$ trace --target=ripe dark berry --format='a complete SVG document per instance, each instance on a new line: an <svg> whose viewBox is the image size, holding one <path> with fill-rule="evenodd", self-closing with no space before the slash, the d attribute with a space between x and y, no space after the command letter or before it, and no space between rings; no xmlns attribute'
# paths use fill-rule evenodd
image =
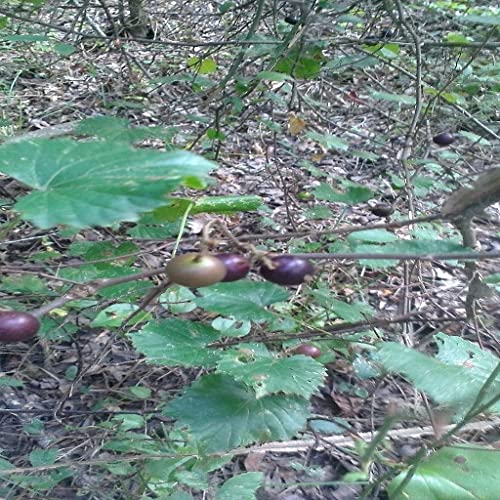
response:
<svg viewBox="0 0 500 500"><path fill-rule="evenodd" d="M261 266L260 271L261 275L267 280L282 285L299 285L303 283L308 276L312 276L314 272L314 268L310 261L306 259L291 255L283 255L270 258L273 268L268 267L264 264Z"/></svg>
<svg viewBox="0 0 500 500"><path fill-rule="evenodd" d="M455 141L455 137L451 133L445 132L444 132L433 137L433 141L437 144L441 146L447 146L451 144Z"/></svg>
<svg viewBox="0 0 500 500"><path fill-rule="evenodd" d="M300 354L314 358L321 356L321 350L317 347L311 344L302 344L295 348L293 353Z"/></svg>
<svg viewBox="0 0 500 500"><path fill-rule="evenodd" d="M290 16L286 16L284 20L285 22L291 25L296 25L298 23L298 19L296 17L289 15Z"/></svg>
<svg viewBox="0 0 500 500"><path fill-rule="evenodd" d="M250 263L247 258L239 254L229 253L217 254L216 256L224 265L226 269L226 274L222 282L230 282L242 279L247 275L250 269Z"/></svg>
<svg viewBox="0 0 500 500"><path fill-rule="evenodd" d="M21 342L34 336L38 331L40 327L39 320L31 314L23 312L10 310L11 311L0 311L0 342L8 343L11 342Z"/></svg>
<svg viewBox="0 0 500 500"><path fill-rule="evenodd" d="M394 211L394 210L393 206L387 203L379 203L374 206L370 208L371 213L379 217L387 217L391 215Z"/></svg>
<svg viewBox="0 0 500 500"><path fill-rule="evenodd" d="M170 260L166 268L166 272L170 280L174 283L184 286L194 288L206 286L222 281L226 275L226 268L222 261L215 256L196 253L188 253L183 255L177 256Z"/></svg>

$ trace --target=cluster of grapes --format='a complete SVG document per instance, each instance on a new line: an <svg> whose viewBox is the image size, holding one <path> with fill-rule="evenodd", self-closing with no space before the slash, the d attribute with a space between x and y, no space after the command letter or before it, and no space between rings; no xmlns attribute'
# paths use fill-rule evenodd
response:
<svg viewBox="0 0 500 500"><path fill-rule="evenodd" d="M166 268L168 277L172 283L194 288L211 285L220 282L227 282L234 281L244 278L250 270L252 264L245 256L234 253L226 253L215 255L196 253L189 253L172 258ZM260 268L260 274L266 279L272 282L283 285L298 285L304 282L315 270L309 260L290 255L281 255L274 257L266 258ZM25 312L12 310L0 310L0 342L7 343L24 341L32 337L38 332L40 325L38 318L31 314Z"/></svg>
<svg viewBox="0 0 500 500"><path fill-rule="evenodd" d="M245 256L233 253L214 254L189 253L175 257L169 261L166 269L169 279L174 283L189 287L198 287L211 285L220 282L229 282L239 280L245 277L251 269L251 263ZM309 260L292 255L280 255L265 259L260 268L260 274L267 280L282 285L300 285L315 272Z"/></svg>

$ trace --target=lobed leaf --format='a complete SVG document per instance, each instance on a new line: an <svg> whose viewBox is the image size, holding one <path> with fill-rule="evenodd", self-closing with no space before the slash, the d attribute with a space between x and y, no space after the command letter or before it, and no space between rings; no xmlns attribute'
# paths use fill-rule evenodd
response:
<svg viewBox="0 0 500 500"><path fill-rule="evenodd" d="M272 394L280 393L301 395L308 398L313 394L322 383L325 376L325 369L322 364L309 357L301 355L279 358L271 353L264 346L254 349L254 344L241 344L236 348L230 349L223 354L217 364L218 371L225 373L253 388L257 398Z"/></svg>
<svg viewBox="0 0 500 500"><path fill-rule="evenodd" d="M209 287L204 287L198 291L203 296L195 299L195 303L200 307L208 311L215 312L225 316L231 317L241 320L264 321L273 320L277 317L265 308L267 306L277 302L281 302L287 300L289 293L284 288L274 284L266 282L254 282L243 280L240 281L225 283L219 283Z"/></svg>
<svg viewBox="0 0 500 500"><path fill-rule="evenodd" d="M166 203L166 193L179 187L183 182L193 187L200 187L213 167L212 163L191 153L180 151L166 153L154 150L136 149L122 142L92 141L80 142L67 139L50 140L42 139L6 144L0 147L0 171L31 187L34 191L20 199L15 206L25 217L41 228L48 228L61 223L79 229L98 225L103 226L125 221L137 221L141 212L151 210Z"/></svg>
<svg viewBox="0 0 500 500"><path fill-rule="evenodd" d="M416 387L425 392L437 403L452 408L460 415L465 414L476 398L478 393L498 362L492 359L493 355L464 340L454 344L454 348L464 349L462 358L450 354L450 345L441 343L444 336L438 337L440 352L437 358L430 357L400 344L389 342L382 345L377 354L382 364L387 370L400 373L409 378ZM485 402L500 393L500 377L491 384L486 394ZM500 412L500 402L496 402L489 410L496 413Z"/></svg>
<svg viewBox="0 0 500 500"><path fill-rule="evenodd" d="M200 366L213 367L219 356L217 350L206 349L206 345L217 340L220 336L219 332L208 325L201 323L178 319L169 319L149 323L140 331L130 335L135 349L145 355L148 362L154 364L172 366Z"/></svg>
<svg viewBox="0 0 500 500"><path fill-rule="evenodd" d="M416 499L436 500L445 499L497 499L500 488L498 473L500 469L500 454L498 450L481 447L459 446L461 447L447 447L441 449L417 465L416 471L408 483L400 493L396 494L397 489L406 476L407 471L400 473L388 486L389 499L393 500Z"/></svg>
<svg viewBox="0 0 500 500"><path fill-rule="evenodd" d="M171 402L166 409L166 414L177 419L177 426L187 426L206 452L226 451L255 442L290 439L305 426L309 413L307 400L297 396L271 395L257 399L254 391L243 384L224 374L213 374L202 377L188 388L183 395Z"/></svg>

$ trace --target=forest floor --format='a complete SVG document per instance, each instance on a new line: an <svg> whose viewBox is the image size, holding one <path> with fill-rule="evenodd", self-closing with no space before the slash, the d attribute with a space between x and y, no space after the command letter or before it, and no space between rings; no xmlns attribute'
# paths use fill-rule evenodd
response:
<svg viewBox="0 0 500 500"><path fill-rule="evenodd" d="M57 130L59 125L97 116L113 116L129 120L132 125L164 126L172 138L169 144L213 157L218 164L209 195L256 195L262 197L264 209L233 215L200 214L191 218L180 247L185 252L193 248L203 226L213 218L222 219L233 235L275 251L334 252L344 249L345 235L326 234L338 227L352 227L351 235L361 228L438 213L449 195L495 163L495 149L490 142L470 139L485 132L454 107L443 102L422 119L414 137L410 163L401 160L414 108L403 101L377 100L372 90L414 97L415 82L395 64L367 65L371 56L344 44L328 55L334 62L347 64L315 78L265 82L245 100L229 108L224 91L207 96L203 83L199 86L182 77L190 72L185 63L194 55L217 60L217 71L203 77L222 80L233 58L226 47L191 47L188 40L215 41L229 31L217 15L208 15L201 2L189 6L172 3L154 13L154 39L144 43L124 39L80 39L68 32L65 41L78 49L68 57L53 51L47 42L5 44L0 49L3 135ZM125 337L91 326L83 316L70 339L1 347L0 372L22 379L23 387L0 387L0 446L2 455L18 466L26 466L30 451L50 443L63 453L67 462L87 464L51 490L49 498L129 498L97 462L113 459L112 453L101 449L112 431L100 425L128 412L149 416L145 433L158 433L166 422L156 410L166 396L176 392L197 376L199 371L147 365ZM309 431L287 445L289 450L260 452L252 447L210 478L214 486L243 471L262 471L267 477L259 498L289 500L350 499L358 496L362 486L335 483L359 466L349 447L361 436L368 440L395 408L407 417L394 425L387 455L397 463L414 453L424 439L450 422L435 412L430 422L431 402L400 376L379 377L365 352L356 343L333 351L325 384L312 399L312 413L331 423L329 434ZM478 300L475 323L464 320L468 281L462 265L452 261L404 262L372 267L368 262L331 260L318 262L319 271L340 302L362 302L379 318L394 318L415 310L428 310L427 320L365 328L345 335L404 339L407 344L432 351L432 336L439 332L460 336L499 354L500 301L496 295ZM4 231L13 214L0 212L2 243L0 250L1 274L0 303L5 306L10 301L38 301L35 285L40 276L56 273L60 265L78 265L82 259L66 253L74 239L24 223L13 232ZM162 265L169 257L175 238L125 236L127 227L115 229L96 228L78 233L78 241L111 242L133 241L140 249L133 266L141 269ZM323 182L339 189L346 188L345 180L371 189L376 195L367 202L348 204L316 199L313 193ZM474 222L480 250L500 251L500 210L494 205ZM460 240L460 233L448 222L439 221L386 229L404 239L424 237ZM32 14L31 18L68 28L67 12L53 1L53 10ZM494 442L499 436L478 426L464 429L456 442ZM23 192L21 187L0 176L0 195L4 201ZM431 142L433 135L451 129L458 139L445 149ZM478 270L485 275L500 272L496 261L478 262ZM379 201L391 205L395 212L384 218L371 211ZM46 495L31 488L7 498L37 498ZM328 28L318 20L311 23L316 37L329 35ZM207 138L207 124L218 123L223 136ZM128 389L139 385L150 390L146 400L135 396ZM105 16L96 9L86 21L106 25ZM377 36L391 21L383 19L368 33ZM165 39L186 40L186 46L171 46ZM316 135L333 135L330 145L316 139ZM58 252L57 258L42 261L43 252ZM374 464L370 474L383 475L384 467ZM17 20L23 35L30 23ZM434 76L435 69L424 66L425 76ZM385 493L375 490L370 498L385 498ZM300 305L304 301L299 290L293 299ZM240 71L254 73L251 63ZM191 317L200 319L204 313L193 311ZM162 141L152 141L148 145L163 147ZM247 60L259 56L255 47Z"/></svg>

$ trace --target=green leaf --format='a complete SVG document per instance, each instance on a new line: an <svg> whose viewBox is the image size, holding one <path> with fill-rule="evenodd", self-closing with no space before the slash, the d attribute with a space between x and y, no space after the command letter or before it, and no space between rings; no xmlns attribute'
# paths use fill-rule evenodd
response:
<svg viewBox="0 0 500 500"><path fill-rule="evenodd" d="M473 446L444 447L417 465L415 473L408 483L399 494L395 494L398 487L405 478L407 473L406 471L398 475L388 486L389 498L393 500L420 499L432 500L453 499L469 500L498 498L500 483L498 472L500 468L500 453L496 449Z"/></svg>
<svg viewBox="0 0 500 500"><path fill-rule="evenodd" d="M371 229L373 230L368 230L356 232L349 234L347 238L348 241L351 245L356 244L359 242L384 243L398 241L398 237L393 233L384 229Z"/></svg>
<svg viewBox="0 0 500 500"><path fill-rule="evenodd" d="M23 387L24 383L21 381L11 377L4 376L0 376L0 387Z"/></svg>
<svg viewBox="0 0 500 500"><path fill-rule="evenodd" d="M126 241L116 246L111 242L107 241L94 242L87 241L71 244L71 251L73 255L81 255L85 261L91 261L96 260L109 259L109 262L102 263L101 265L97 264L95 266L105 268L110 263L116 266L123 265L129 267L134 262L136 257L134 255L130 256L130 255L135 253L140 249L132 242Z"/></svg>
<svg viewBox="0 0 500 500"><path fill-rule="evenodd" d="M494 273L490 275L486 277L485 276L484 282L487 284L496 285L496 287L495 288L500 291L499 289L500 283L500 273Z"/></svg>
<svg viewBox="0 0 500 500"><path fill-rule="evenodd" d="M99 116L83 120L79 123L75 130L76 135L95 136L105 139L112 140L120 140L124 133L128 132L129 122L127 119L119 118L111 116Z"/></svg>
<svg viewBox="0 0 500 500"><path fill-rule="evenodd" d="M119 452L132 452L152 454L158 452L158 443L149 436L144 434L144 432L140 433L135 433L128 431L130 432L119 434L123 438L115 439L109 441L103 445L103 449Z"/></svg>
<svg viewBox="0 0 500 500"><path fill-rule="evenodd" d="M124 432L135 429L140 429L144 427L145 421L144 417L142 415L132 414L124 414L120 415L116 415L111 419L111 423L119 426L119 430Z"/></svg>
<svg viewBox="0 0 500 500"><path fill-rule="evenodd" d="M328 134L320 134L316 132L312 131L308 131L305 136L317 142L326 148L331 149L337 149L343 151L347 151L349 147L348 143L347 143L338 137Z"/></svg>
<svg viewBox="0 0 500 500"><path fill-rule="evenodd" d="M465 44L469 43L469 39L464 35L461 33L454 32L446 33L445 40L449 42Z"/></svg>
<svg viewBox="0 0 500 500"><path fill-rule="evenodd" d="M190 494L185 492L179 491L177 491L168 496L166 500L193 500L193 496Z"/></svg>
<svg viewBox="0 0 500 500"><path fill-rule="evenodd" d="M178 313L182 314L193 311L197 306L193 301L196 297L190 289L186 287L178 285L173 285L167 289L167 291L160 296L160 300L163 306L168 308L172 313Z"/></svg>
<svg viewBox="0 0 500 500"><path fill-rule="evenodd" d="M133 227L127 230L127 235L135 239L152 239L161 240L177 236L179 232L180 224L178 219L176 222L170 223L164 223L158 226L146 224L139 222Z"/></svg>
<svg viewBox="0 0 500 500"><path fill-rule="evenodd" d="M29 42L27 43L36 42L47 42L52 40L50 37L42 35L9 35L7 36L2 36L0 41L21 42Z"/></svg>
<svg viewBox="0 0 500 500"><path fill-rule="evenodd" d="M383 259L383 255L392 253L401 254L409 254L450 253L450 260L454 260L453 252L462 252L467 250L467 248L450 240L438 239L427 239L399 240L396 236L389 232L384 230L370 230L360 232L352 233L347 239L353 251L357 253L372 253L381 255L381 259L361 259L360 264L372 268L384 268L398 265L397 259ZM387 241L387 244L360 244L359 241L382 242Z"/></svg>
<svg viewBox="0 0 500 500"><path fill-rule="evenodd" d="M309 419L309 425L311 429L318 433L327 434L340 434L344 433L347 429L351 427L349 423L345 419L338 417L333 417L332 421L320 419ZM339 421L339 424L335 423Z"/></svg>
<svg viewBox="0 0 500 500"><path fill-rule="evenodd" d="M334 215L332 211L326 206L317 205L312 207L307 208L304 212L305 216L309 219L315 220L328 219L333 219Z"/></svg>
<svg viewBox="0 0 500 500"><path fill-rule="evenodd" d="M262 80L279 81L293 81L293 78L288 75L288 74L272 71L261 71L256 75L256 79Z"/></svg>
<svg viewBox="0 0 500 500"><path fill-rule="evenodd" d="M371 67L382 64L380 60L375 57L368 56L364 54L361 55L343 56L336 58L331 59L326 65L327 68L331 68L335 73L339 73L341 71L345 71L347 67L354 68L364 68Z"/></svg>
<svg viewBox="0 0 500 500"><path fill-rule="evenodd" d="M97 225L104 226L119 222L137 220L140 213L165 204L165 193L175 189L184 182L191 185L206 178L213 165L205 159L184 151L165 153L159 151L134 149L123 143L100 141L78 142L66 139L26 141L0 146L0 170L36 190L22 198L15 206L26 218L41 228L48 228L58 224L65 224L78 229Z"/></svg>
<svg viewBox="0 0 500 500"><path fill-rule="evenodd" d="M276 316L272 313L265 309L265 307L277 302L287 301L289 294L283 287L267 282L255 282L242 280L240 281L225 283L219 283L209 287L205 287L198 290L202 297L196 298L195 303L200 307L208 311L215 312L227 317L231 317L241 320L263 321L276 319Z"/></svg>
<svg viewBox="0 0 500 500"><path fill-rule="evenodd" d="M170 76L153 79L151 83L158 84L169 84L179 82L185 82L189 83L194 87L211 87L216 83L211 80L198 74L178 74L176 75Z"/></svg>
<svg viewBox="0 0 500 500"><path fill-rule="evenodd" d="M217 65L214 59L207 58L205 59L201 59L198 57L192 57L188 59L187 64L189 68L192 68L200 74L209 74L214 73L217 69Z"/></svg>
<svg viewBox="0 0 500 500"><path fill-rule="evenodd" d="M474 343L461 338L447 335L442 333L438 333L434 337L439 347L439 351L436 358L444 363L461 367L465 367L469 373L484 382L496 367L499 361L498 357Z"/></svg>
<svg viewBox="0 0 500 500"><path fill-rule="evenodd" d="M286 394L296 394L308 398L313 394L322 383L325 375L325 369L323 365L311 358L302 355L280 358L268 352L266 348L254 348L260 344L241 344L236 348L227 350L221 357L217 366L218 371L225 373L253 388L258 399L268 395L282 392Z"/></svg>
<svg viewBox="0 0 500 500"><path fill-rule="evenodd" d="M30 461L32 466L35 467L50 465L54 464L57 458L59 451L58 449L39 449L39 448L31 451L29 455Z"/></svg>
<svg viewBox="0 0 500 500"><path fill-rule="evenodd" d="M226 136L225 135L224 133L217 129L213 128L208 128L206 131L206 135L208 139L213 140L224 140Z"/></svg>
<svg viewBox="0 0 500 500"><path fill-rule="evenodd" d="M92 327L102 327L107 328L120 327L128 317L139 309L139 307L133 304L122 303L120 304L114 304L100 311L90 325ZM146 321L151 319L151 314L145 311L141 311L128 322L125 324L132 325Z"/></svg>
<svg viewBox="0 0 500 500"><path fill-rule="evenodd" d="M220 196L204 197L197 200L190 212L191 215L202 213L233 213L241 211L253 211L259 208L263 203L262 198L258 196L248 195L242 196Z"/></svg>
<svg viewBox="0 0 500 500"><path fill-rule="evenodd" d="M69 468L61 468L56 470L47 472L44 476L22 475L17 475L15 481L17 486L31 489L39 491L44 490L51 490L60 482L72 476L73 474Z"/></svg>
<svg viewBox="0 0 500 500"><path fill-rule="evenodd" d="M58 294L48 288L45 282L37 276L31 275L12 275L10 276L5 276L0 282L2 291L5 293L18 293L31 294L41 296L53 296Z"/></svg>
<svg viewBox="0 0 500 500"><path fill-rule="evenodd" d="M132 387L128 387L128 390L133 397L136 398L143 399L147 399L151 398L151 396L152 392L150 388L141 386L130 386Z"/></svg>
<svg viewBox="0 0 500 500"><path fill-rule="evenodd" d="M398 95L380 91L373 91L369 93L374 99L378 100L382 100L392 102L396 102L400 104L409 105L415 105L415 97L406 95Z"/></svg>
<svg viewBox="0 0 500 500"><path fill-rule="evenodd" d="M133 475L136 471L135 467L131 464L127 462L110 462L102 465L103 468L111 473L111 474L119 476L126 476Z"/></svg>
<svg viewBox="0 0 500 500"><path fill-rule="evenodd" d="M444 341L445 336L441 335L436 338L439 348L439 355L435 358L430 357L397 343L384 343L378 351L378 356L385 369L394 372L400 373L409 379L420 390L424 391L437 403L453 409L460 416L464 415L470 408L478 393L498 362L497 358L487 351L482 350L473 343L463 340L459 343L448 340ZM497 395L500 391L500 377L491 384L486 394L484 402ZM452 348L462 350L462 358L449 354ZM496 413L500 412L500 401L488 409Z"/></svg>
<svg viewBox="0 0 500 500"><path fill-rule="evenodd" d="M333 202L345 203L351 205L366 201L373 197L374 193L369 189L363 186L354 184L348 185L346 191L343 192L334 190L328 183L321 183L313 192L314 196L318 199Z"/></svg>
<svg viewBox="0 0 500 500"><path fill-rule="evenodd" d="M214 366L219 356L217 350L206 349L206 345L217 340L220 336L218 331L205 324L186 320L174 319L169 319L149 323L139 332L130 335L135 348L145 356L148 363L171 366L199 366L210 367Z"/></svg>
<svg viewBox="0 0 500 500"><path fill-rule="evenodd" d="M418 254L441 253L450 253L450 260L454 260L453 253L456 252L463 252L468 250L466 247L453 241L442 239L416 239L412 240L398 240L383 246L387 253L414 253Z"/></svg>
<svg viewBox="0 0 500 500"><path fill-rule="evenodd" d="M225 482L220 488L216 495L215 500L256 500L255 491L262 485L264 478L264 474L261 472L247 472L235 476Z"/></svg>
<svg viewBox="0 0 500 500"><path fill-rule="evenodd" d="M24 424L23 426L23 430L28 433L32 435L39 435L44 429L44 423L40 420L37 418L35 418L30 421Z"/></svg>
<svg viewBox="0 0 500 500"><path fill-rule="evenodd" d="M307 49L292 49L287 56L278 61L274 68L273 68L275 72L284 73L299 79L313 79L317 77L321 70L321 59L323 59L320 49L311 47Z"/></svg>
<svg viewBox="0 0 500 500"><path fill-rule="evenodd" d="M460 131L459 135L474 143L476 143L481 145L488 146L492 144L489 140L474 133L469 131Z"/></svg>
<svg viewBox="0 0 500 500"><path fill-rule="evenodd" d="M223 336L230 337L238 337L247 335L251 329L251 322L247 320L248 321L240 321L233 318L225 318L220 316L212 321L212 327L219 331Z"/></svg>
<svg viewBox="0 0 500 500"><path fill-rule="evenodd" d="M73 45L65 43L55 43L53 47L56 52L62 56L67 57L73 54L76 50L76 49Z"/></svg>
<svg viewBox="0 0 500 500"><path fill-rule="evenodd" d="M62 278L68 279L82 283L95 279L114 278L131 275L131 267L118 267L111 264L101 264L98 266L87 264L89 265L83 265L77 268L65 268L60 270L59 275ZM100 296L121 301L126 299L130 304L134 299L143 297L153 286L149 280L138 280L119 284L103 288L96 293Z"/></svg>
<svg viewBox="0 0 500 500"><path fill-rule="evenodd" d="M215 374L202 377L186 390L183 395L170 403L165 414L178 419L177 426L188 426L194 436L208 452L226 451L255 442L265 442L271 440L284 440L292 438L304 427L309 413L307 400L296 396L274 395L257 399L253 390L225 375Z"/></svg>
<svg viewBox="0 0 500 500"><path fill-rule="evenodd" d="M360 302L358 303L349 303L332 298L330 298L329 303L331 309L337 317L350 322L362 321L374 315L374 311L369 304Z"/></svg>
<svg viewBox="0 0 500 500"><path fill-rule="evenodd" d="M176 127L165 128L161 127L131 127L128 119L122 119L111 116L100 116L80 121L75 131L75 135L94 136L111 141L121 141L131 143L141 141L150 138L157 138L167 142L172 139L178 131Z"/></svg>
<svg viewBox="0 0 500 500"><path fill-rule="evenodd" d="M178 458L162 458L154 460L147 460L144 467L144 471L148 476L156 479L160 479L166 482L169 482L173 480L172 475L176 470L187 462L192 461L192 457L180 457Z"/></svg>
<svg viewBox="0 0 500 500"><path fill-rule="evenodd" d="M500 25L500 16L490 15L466 15L458 17L458 22L462 21L466 23L477 24L489 25L496 26Z"/></svg>
<svg viewBox="0 0 500 500"><path fill-rule="evenodd" d="M15 468L14 464L5 459L0 457L0 471L9 469L14 468Z"/></svg>

